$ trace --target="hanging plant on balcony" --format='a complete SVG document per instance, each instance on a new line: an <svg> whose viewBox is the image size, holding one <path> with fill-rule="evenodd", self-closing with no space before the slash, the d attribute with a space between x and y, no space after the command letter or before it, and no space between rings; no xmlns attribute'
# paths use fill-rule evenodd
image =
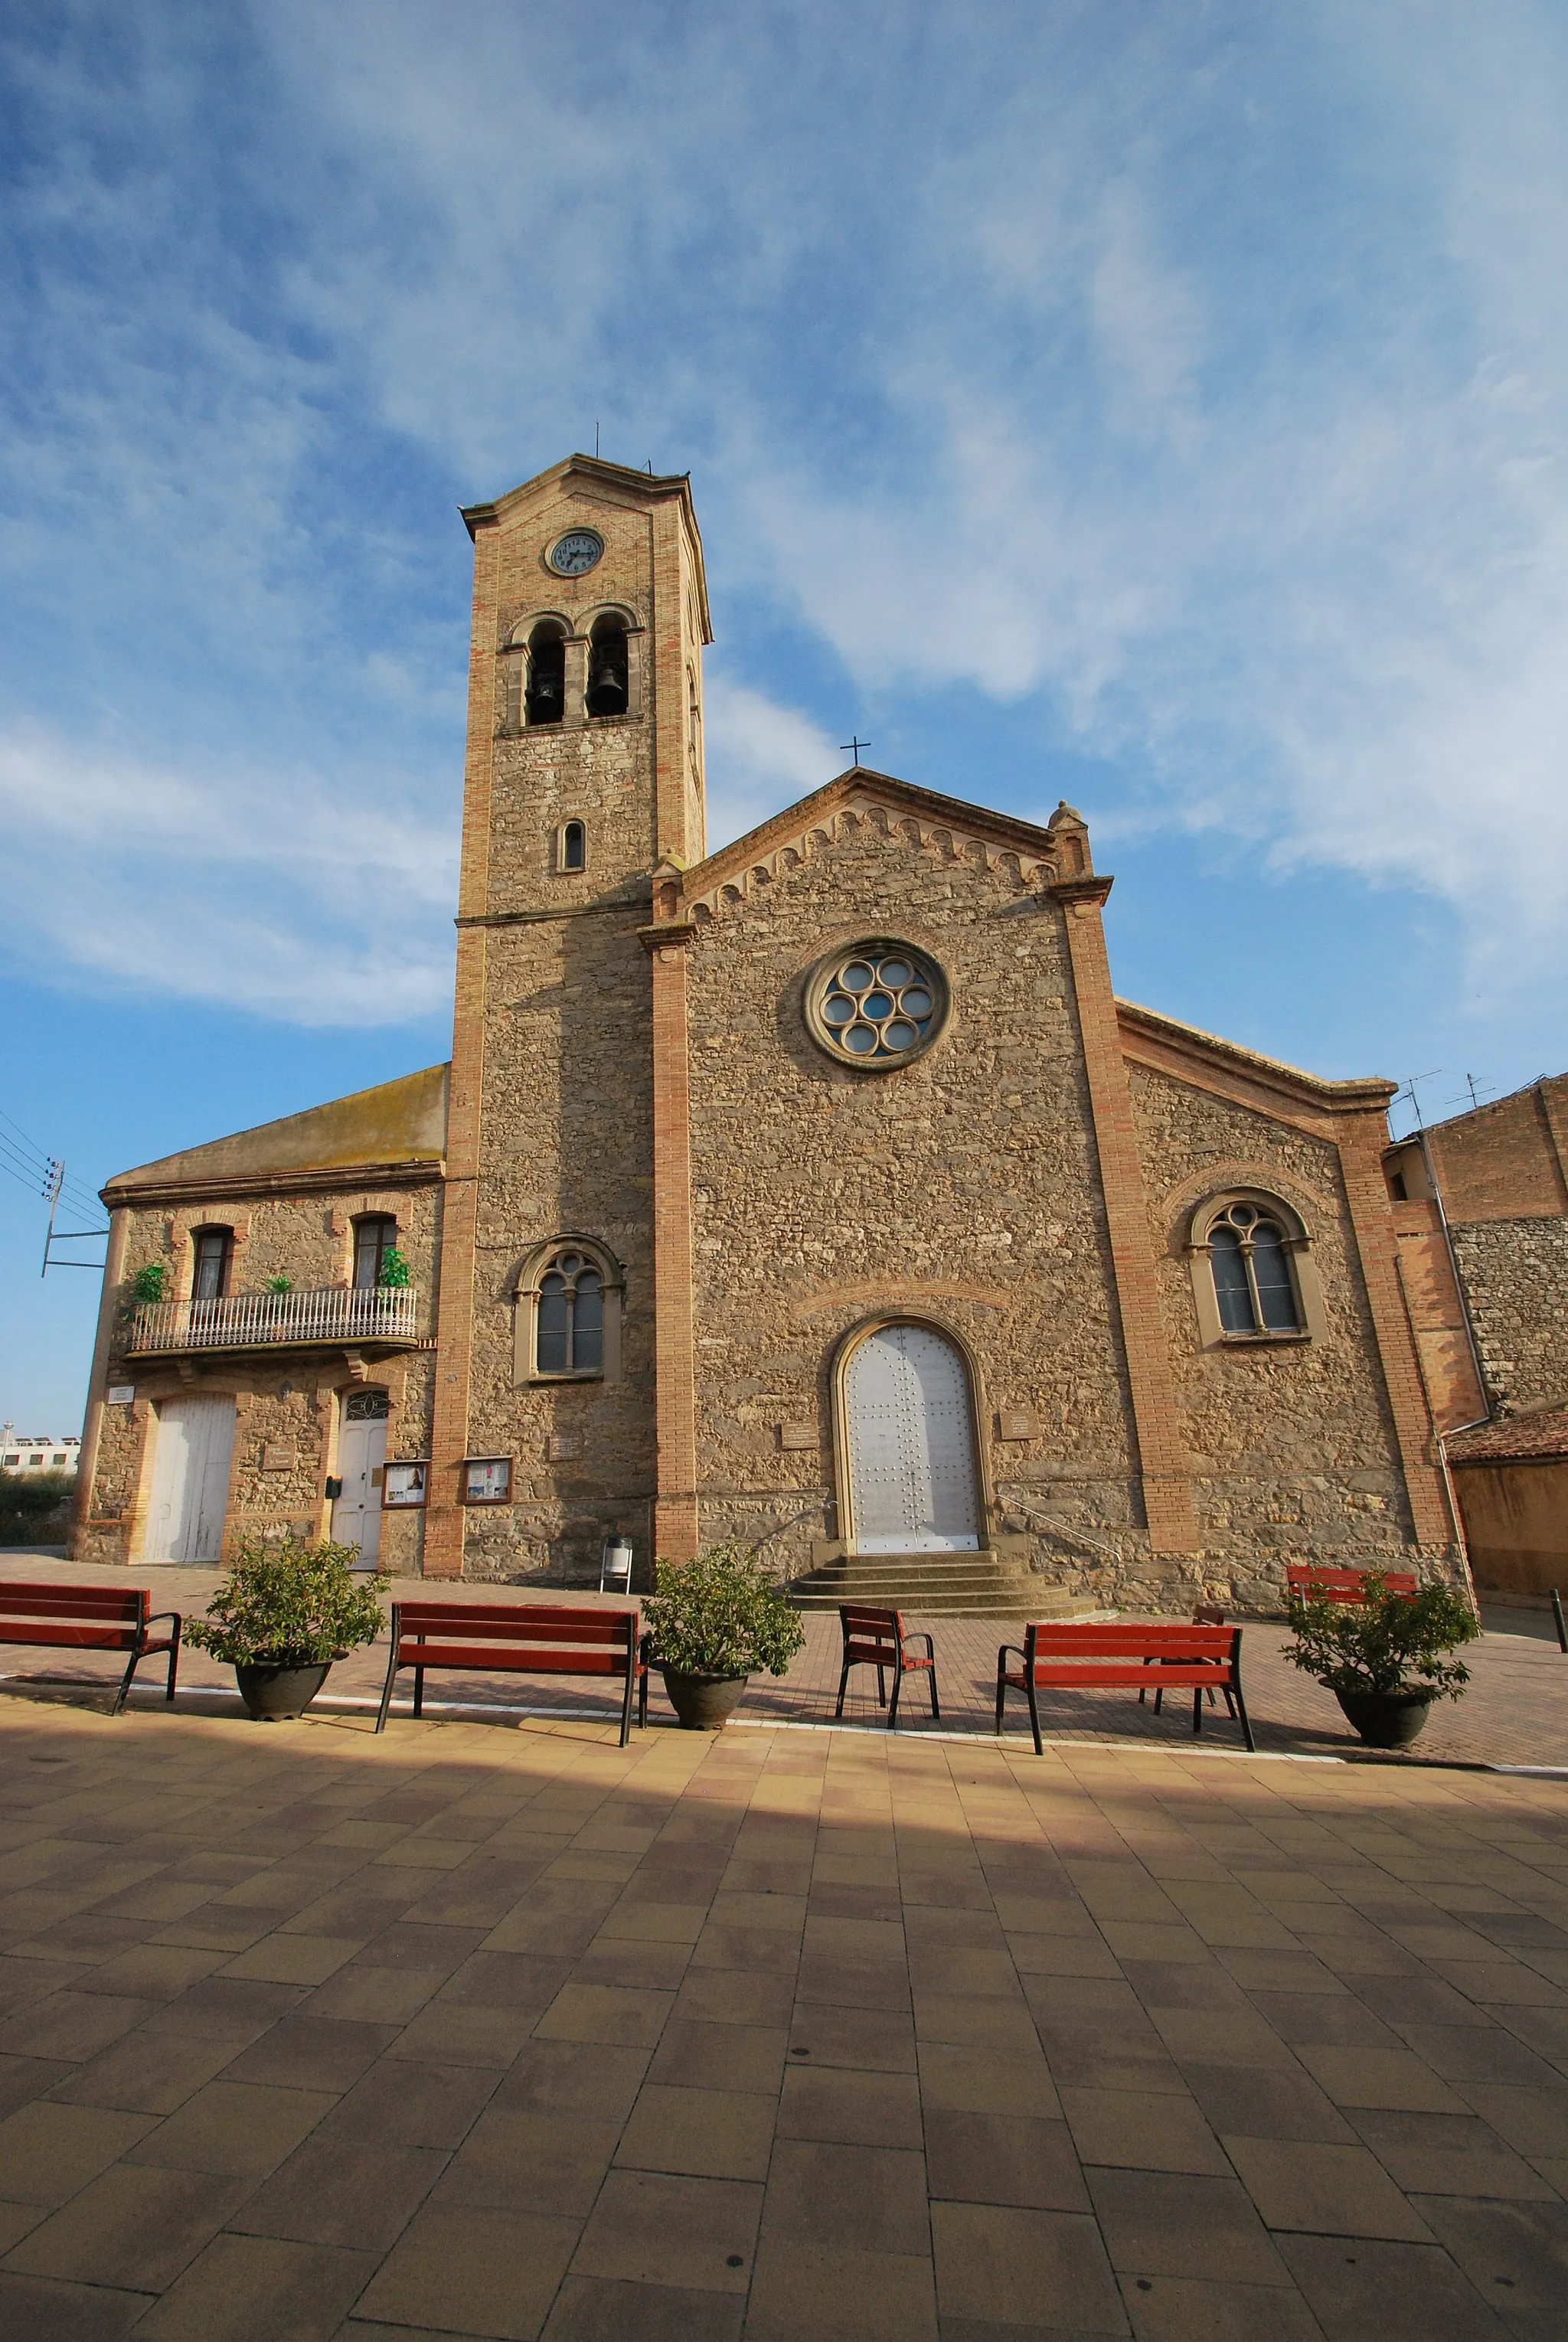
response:
<svg viewBox="0 0 1568 2342"><path fill-rule="evenodd" d="M405 1255L395 1247L388 1247L382 1255L377 1278L377 1286L383 1289L400 1289L407 1287L411 1282L409 1263Z"/></svg>
<svg viewBox="0 0 1568 2342"><path fill-rule="evenodd" d="M168 1297L168 1270L163 1264L149 1262L137 1270L129 1280L129 1290L133 1305L138 1306L155 1306Z"/></svg>
<svg viewBox="0 0 1568 2342"><path fill-rule="evenodd" d="M241 1695L253 1718L275 1721L300 1716L316 1696L335 1659L345 1657L354 1646L373 1641L385 1622L375 1590L351 1574L359 1548L325 1539L313 1543L294 1539L269 1546L253 1538L239 1545L230 1576L217 1587L204 1618L186 1622L185 1640L235 1666Z"/></svg>

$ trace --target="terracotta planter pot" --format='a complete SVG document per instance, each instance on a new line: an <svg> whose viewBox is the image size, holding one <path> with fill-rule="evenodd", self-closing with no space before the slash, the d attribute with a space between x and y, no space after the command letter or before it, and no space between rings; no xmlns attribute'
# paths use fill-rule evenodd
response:
<svg viewBox="0 0 1568 2342"><path fill-rule="evenodd" d="M1434 1696L1424 1688L1384 1694L1335 1694L1340 1708L1365 1745L1375 1748L1394 1749L1411 1746L1425 1727Z"/></svg>
<svg viewBox="0 0 1568 2342"><path fill-rule="evenodd" d="M744 1696L749 1678L684 1673L664 1666L661 1670L667 1694L683 1729L714 1731L722 1729Z"/></svg>
<svg viewBox="0 0 1568 2342"><path fill-rule="evenodd" d="M317 1695L330 1671L331 1662L300 1666L256 1663L235 1666L241 1696L252 1719L265 1721L286 1720L300 1716Z"/></svg>

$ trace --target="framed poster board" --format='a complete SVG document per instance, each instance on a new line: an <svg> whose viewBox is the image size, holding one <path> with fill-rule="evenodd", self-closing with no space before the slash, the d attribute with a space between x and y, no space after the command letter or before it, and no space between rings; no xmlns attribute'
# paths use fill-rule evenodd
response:
<svg viewBox="0 0 1568 2342"><path fill-rule="evenodd" d="M387 1462L385 1467L382 1492L383 1509L421 1508L425 1505L429 1468L428 1460Z"/></svg>
<svg viewBox="0 0 1568 2342"><path fill-rule="evenodd" d="M462 1466L461 1500L466 1505L507 1504L512 1499L513 1458L509 1457L472 1457L465 1459Z"/></svg>

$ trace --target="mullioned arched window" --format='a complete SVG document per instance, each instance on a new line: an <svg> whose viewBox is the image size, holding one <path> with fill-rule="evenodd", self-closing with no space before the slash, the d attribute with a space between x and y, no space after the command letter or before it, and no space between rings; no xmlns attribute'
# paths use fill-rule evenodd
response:
<svg viewBox="0 0 1568 2342"><path fill-rule="evenodd" d="M624 1273L608 1248L591 1238L567 1236L536 1247L519 1270L515 1291L514 1380L519 1383L620 1378L621 1317L624 1294Z"/></svg>
<svg viewBox="0 0 1568 2342"><path fill-rule="evenodd" d="M1188 1246L1200 1331L1205 1346L1307 1338L1326 1332L1319 1282L1308 1231L1299 1214L1275 1196L1251 1190L1209 1196L1194 1211Z"/></svg>

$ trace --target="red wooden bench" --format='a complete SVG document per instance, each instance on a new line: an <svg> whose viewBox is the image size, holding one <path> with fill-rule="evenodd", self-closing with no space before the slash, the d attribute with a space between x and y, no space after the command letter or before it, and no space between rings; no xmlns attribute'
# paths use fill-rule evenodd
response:
<svg viewBox="0 0 1568 2342"><path fill-rule="evenodd" d="M413 1714L422 1715L424 1670L434 1667L535 1674L618 1676L624 1680L620 1745L628 1744L634 1689L638 1695L638 1724L646 1723L647 1666L642 1649L639 1612L552 1605L417 1601L393 1605L391 1618L391 1652L375 1730L384 1730L397 1672L411 1666L414 1672Z"/></svg>
<svg viewBox="0 0 1568 2342"><path fill-rule="evenodd" d="M895 1729L903 1677L907 1674L927 1674L933 1718L940 1720L934 1643L930 1634L909 1635L898 1610L844 1605L839 1610L843 1640L843 1663L834 1715L841 1718L850 1667L864 1664L876 1666L878 1706L888 1707L884 1677L890 1669L894 1678L888 1716L888 1729ZM907 1646L913 1641L924 1642L925 1656L911 1656Z"/></svg>
<svg viewBox="0 0 1568 2342"><path fill-rule="evenodd" d="M1193 1688L1193 1733L1201 1732L1204 1690L1223 1689L1233 1693L1247 1750L1255 1747L1242 1691L1240 1666L1242 1630L1236 1627L1148 1622L1131 1626L1028 1624L1023 1647L1004 1645L998 1651L994 1730L1002 1732L1004 1701L1008 1688L1022 1689L1027 1700L1035 1753L1043 1753L1037 1697L1040 1689L1147 1688L1151 1665L1161 1666L1160 1689ZM1009 1669L1009 1657L1019 1659L1021 1666Z"/></svg>
<svg viewBox="0 0 1568 2342"><path fill-rule="evenodd" d="M1364 1604L1366 1578L1373 1573L1346 1567L1306 1564L1286 1566L1287 1591L1304 1599L1325 1599L1353 1606ZM1379 1573L1390 1592L1404 1596L1415 1596L1419 1582L1414 1572L1389 1570Z"/></svg>
<svg viewBox="0 0 1568 2342"><path fill-rule="evenodd" d="M169 1659L165 1701L174 1701L183 1620L179 1612L150 1614L150 1591L141 1588L0 1580L0 1642L46 1647L128 1652L130 1656L111 1712L122 1713L136 1667L142 1658L167 1652ZM151 1626L170 1622L171 1633L156 1639L150 1637Z"/></svg>

